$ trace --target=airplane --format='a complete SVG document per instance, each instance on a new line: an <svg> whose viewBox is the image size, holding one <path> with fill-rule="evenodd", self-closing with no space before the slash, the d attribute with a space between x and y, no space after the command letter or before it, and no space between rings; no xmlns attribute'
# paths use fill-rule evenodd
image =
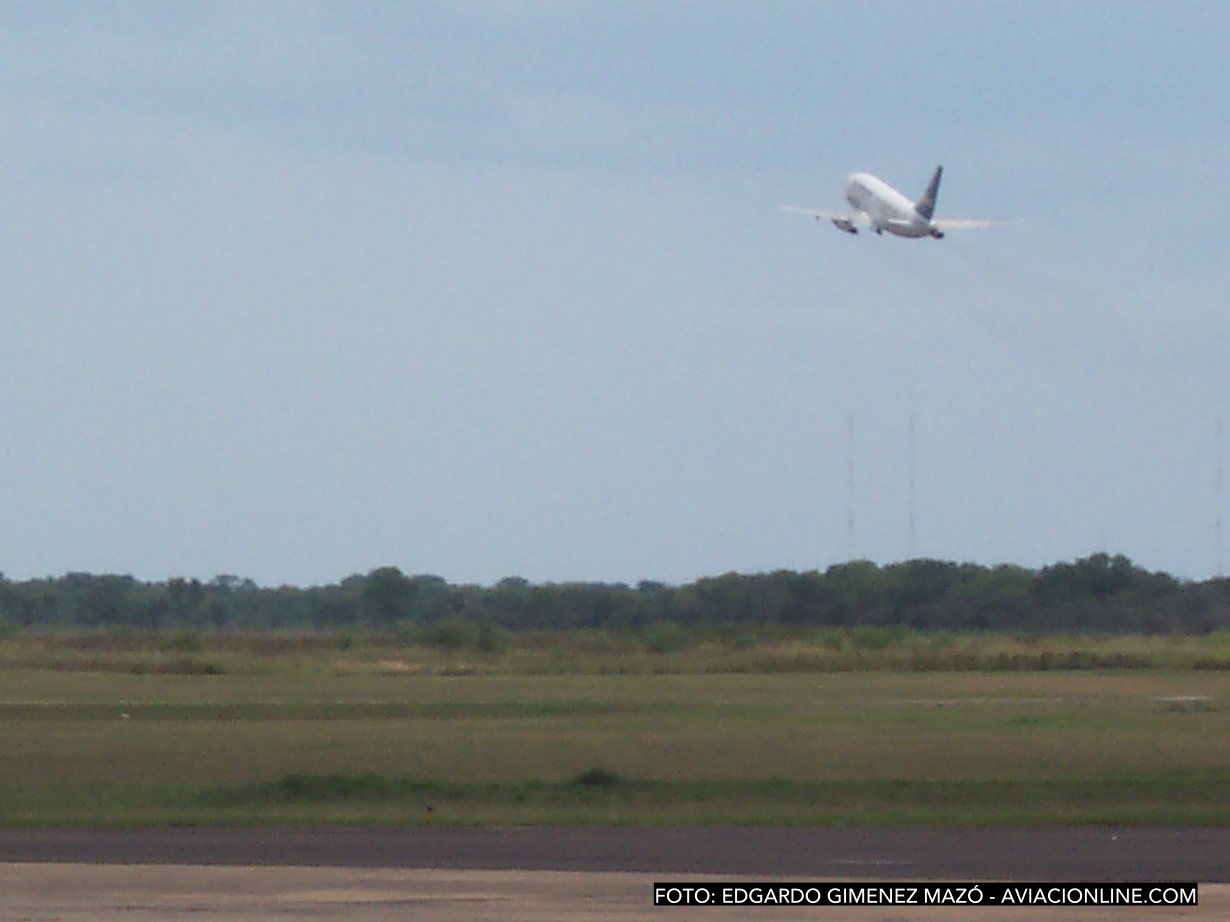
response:
<svg viewBox="0 0 1230 922"><path fill-rule="evenodd" d="M915 204L901 193L874 175L860 172L849 176L845 185L845 194L854 211L844 212L783 206L784 210L802 213L830 221L839 229L850 234L857 234L860 227L871 229L880 235L885 231L898 236L911 238L928 237L942 239L948 230L978 229L1011 222L1005 219L977 218L953 218L937 219L933 217L943 168L938 165L924 194Z"/></svg>

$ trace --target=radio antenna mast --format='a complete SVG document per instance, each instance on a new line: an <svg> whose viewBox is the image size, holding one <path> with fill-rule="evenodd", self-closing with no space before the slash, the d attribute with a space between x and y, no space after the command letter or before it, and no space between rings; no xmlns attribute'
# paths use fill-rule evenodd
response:
<svg viewBox="0 0 1230 922"><path fill-rule="evenodd" d="M855 416L853 410L848 415L847 437L848 447L847 486L847 561L854 560L855 539Z"/></svg>
<svg viewBox="0 0 1230 922"><path fill-rule="evenodd" d="M912 412L909 417L908 435L909 439L908 451L909 473L908 522L908 550L910 559L914 559L916 555L916 483L917 479L916 458L916 430L915 417Z"/></svg>
<svg viewBox="0 0 1230 922"><path fill-rule="evenodd" d="M1223 446L1223 428L1222 419L1219 415L1215 420L1215 530L1216 574L1219 579L1224 576L1223 559L1223 537L1222 496L1224 463Z"/></svg>

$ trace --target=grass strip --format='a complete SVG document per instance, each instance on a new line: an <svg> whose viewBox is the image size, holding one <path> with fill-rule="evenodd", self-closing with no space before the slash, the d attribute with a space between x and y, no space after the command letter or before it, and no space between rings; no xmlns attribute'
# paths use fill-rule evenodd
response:
<svg viewBox="0 0 1230 922"><path fill-rule="evenodd" d="M1030 781L843 781L757 780L683 781L626 778L599 767L565 780L469 783L367 774L289 774L270 782L201 789L172 786L126 787L41 794L35 801L0 788L0 824L9 827L231 826L608 825L675 825L760 824L946 826L1053 825L1230 825L1230 773L1180 773L1172 776L1053 779Z"/></svg>

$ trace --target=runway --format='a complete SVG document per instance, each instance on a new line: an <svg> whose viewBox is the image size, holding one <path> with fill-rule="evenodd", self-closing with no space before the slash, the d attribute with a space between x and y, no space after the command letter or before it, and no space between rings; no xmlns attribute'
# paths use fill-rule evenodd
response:
<svg viewBox="0 0 1230 922"><path fill-rule="evenodd" d="M741 910L654 909L651 884L669 878L843 880L1200 881L1200 906L1195 908L1086 908L1061 910L1063 918L1078 920L1230 919L1230 831L1218 829L1077 828L1073 829L932 830L733 827L533 829L334 830L241 830L237 829L0 831L0 919L69 922L136 920L333 920L420 919L444 922L491 919L554 922L580 917L590 920L668 918L747 918ZM755 918L866 919L881 922L994 919L1004 922L1054 916L1054 909L839 907L831 909L757 909Z"/></svg>
<svg viewBox="0 0 1230 922"><path fill-rule="evenodd" d="M1127 881L1132 880L1186 880L1230 882L1230 830L1217 828L1161 828L893 829L850 827L694 827L670 828L622 827L566 828L532 827L490 829L445 827L408 830L364 829L183 829L0 831L0 862L64 862L90 864L266 865L371 868L444 868L456 870L667 872L831 878Z"/></svg>

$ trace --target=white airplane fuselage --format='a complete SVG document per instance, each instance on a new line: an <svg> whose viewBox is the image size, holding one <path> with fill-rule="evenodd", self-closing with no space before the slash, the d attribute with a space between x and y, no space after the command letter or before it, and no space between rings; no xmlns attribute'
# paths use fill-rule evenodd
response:
<svg viewBox="0 0 1230 922"><path fill-rule="evenodd" d="M944 234L935 227L930 220L919 213L915 204L898 191L877 177L867 173L855 173L848 177L845 186L845 196L855 210L865 214L877 233L887 231L898 236L914 238L932 236L940 239Z"/></svg>
<svg viewBox="0 0 1230 922"><path fill-rule="evenodd" d="M1008 219L935 217L936 204L943 172L942 166L937 166L922 196L915 203L876 176L863 172L852 173L846 180L844 191L852 211L840 211L783 205L784 210L806 214L818 220L827 220L844 233L855 235L862 229L870 229L881 235L886 231L899 237L942 239L949 230L979 229L1012 222Z"/></svg>

